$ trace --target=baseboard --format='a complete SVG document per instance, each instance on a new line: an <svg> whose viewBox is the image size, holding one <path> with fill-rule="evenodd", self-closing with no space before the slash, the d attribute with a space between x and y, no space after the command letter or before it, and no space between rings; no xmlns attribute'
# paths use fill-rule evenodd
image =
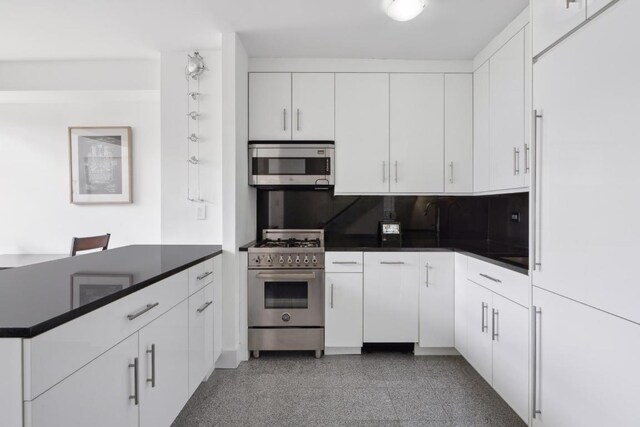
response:
<svg viewBox="0 0 640 427"><path fill-rule="evenodd" d="M246 360L246 355L243 360L241 348L237 347L239 348L227 350L223 350L215 364L215 369L236 369L239 365L241 361Z"/></svg>
<svg viewBox="0 0 640 427"><path fill-rule="evenodd" d="M416 345L414 349L414 356L447 356L452 355L459 356L460 354L454 347L448 348L427 348L419 347Z"/></svg>
<svg viewBox="0 0 640 427"><path fill-rule="evenodd" d="M335 355L359 355L362 351L362 347L325 347L324 354L328 356Z"/></svg>

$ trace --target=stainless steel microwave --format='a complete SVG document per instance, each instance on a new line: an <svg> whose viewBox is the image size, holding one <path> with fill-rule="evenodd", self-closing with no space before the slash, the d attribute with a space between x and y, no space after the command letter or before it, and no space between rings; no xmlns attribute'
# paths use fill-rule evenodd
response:
<svg viewBox="0 0 640 427"><path fill-rule="evenodd" d="M334 186L334 173L335 167L334 150L334 144L325 142L289 142L261 143L249 143L249 185L268 188L277 187L304 186L318 188L326 188Z"/></svg>

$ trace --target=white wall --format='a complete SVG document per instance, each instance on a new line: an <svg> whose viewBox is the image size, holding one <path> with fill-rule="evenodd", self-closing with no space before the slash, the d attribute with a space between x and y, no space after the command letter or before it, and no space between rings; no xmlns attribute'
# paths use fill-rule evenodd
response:
<svg viewBox="0 0 640 427"><path fill-rule="evenodd" d="M184 72L188 52L169 52L161 54L161 99L162 123L161 127L162 143L162 195L161 228L162 243L222 243L222 84L221 51L200 51L208 70L200 76L200 140L197 145L200 151L200 180L201 196L206 202L206 220L196 220L196 208L201 204L187 201L187 124L191 119L187 117L187 83ZM191 173L191 194L195 197L197 185L195 173ZM191 143L193 155L196 149L196 143ZM191 166L192 172L196 172L198 168Z"/></svg>
<svg viewBox="0 0 640 427"><path fill-rule="evenodd" d="M222 52L223 148L222 153L225 167L223 171L223 265L224 275L223 298L223 322L225 326L223 334L223 354L217 365L218 367L233 368L246 356L246 303L246 266L238 252L238 247L247 243L255 238L256 222L256 203L255 190L247 185L248 168L247 151L248 129L248 56L236 33L223 34L222 43Z"/></svg>
<svg viewBox="0 0 640 427"><path fill-rule="evenodd" d="M110 65L102 61L73 62L65 60L63 65L52 63L52 71L61 67L69 74L62 83L59 72L51 71L51 80L47 82L48 69L46 64L0 63L1 88L12 90L0 92L0 191L2 195L2 207L0 211L0 253L68 253L72 236L94 235L108 232L112 234L111 247L135 243L158 243L160 239L160 133L160 113L159 92L153 87L157 81L158 63L153 61L115 61ZM121 205L72 205L69 200L68 126L132 126L133 204ZM120 75L129 72L134 82L140 83L141 89L135 89ZM91 84L89 76L83 73L88 70L93 70L95 81ZM121 70L118 76L108 72L115 69ZM107 72L101 73L102 66Z"/></svg>

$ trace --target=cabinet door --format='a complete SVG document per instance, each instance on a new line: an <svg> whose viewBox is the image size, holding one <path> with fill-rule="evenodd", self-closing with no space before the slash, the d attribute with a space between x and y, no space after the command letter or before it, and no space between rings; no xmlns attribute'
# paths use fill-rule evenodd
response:
<svg viewBox="0 0 640 427"><path fill-rule="evenodd" d="M473 166L473 186L474 192L490 191L490 103L489 76L490 62L488 61L474 72L473 121L474 125L473 148L474 153Z"/></svg>
<svg viewBox="0 0 640 427"><path fill-rule="evenodd" d="M638 49L638 37L628 37L637 25L635 17L640 16L640 2L621 1L540 59L534 66L534 104L543 117L538 122L538 165L536 241L538 269L533 272L533 283L537 286L636 322L640 324L640 288L637 284L640 222L625 214L639 211L638 186L638 160L640 156L637 121L640 116L640 88L635 71L640 65L640 57L627 54ZM607 206L622 216L609 219Z"/></svg>
<svg viewBox="0 0 640 427"><path fill-rule="evenodd" d="M213 283L213 289L214 293L213 298L213 313L214 319L213 346L214 355L213 353L214 366L222 352L222 289L223 285L222 276L222 256L218 256L214 258L214 269L217 273Z"/></svg>
<svg viewBox="0 0 640 427"><path fill-rule="evenodd" d="M597 13L603 9L606 6L611 3L612 3L613 0L586 0L587 19L591 18Z"/></svg>
<svg viewBox="0 0 640 427"><path fill-rule="evenodd" d="M292 140L291 82L291 73L249 73L249 139L253 141L266 140Z"/></svg>
<svg viewBox="0 0 640 427"><path fill-rule="evenodd" d="M494 293L493 298L492 317L493 343L493 368L492 383L493 387L511 407L523 420L528 421L529 396L529 372L528 368L529 358L529 310L520 305Z"/></svg>
<svg viewBox="0 0 640 427"><path fill-rule="evenodd" d="M396 193L443 192L444 120L444 76L440 74L390 74L390 154L391 170L390 191Z"/></svg>
<svg viewBox="0 0 640 427"><path fill-rule="evenodd" d="M363 275L359 273L327 273L325 281L325 347L362 347L363 339L362 319L363 289Z"/></svg>
<svg viewBox="0 0 640 427"><path fill-rule="evenodd" d="M188 364L189 360L188 325L188 301L184 301L139 331L140 383L140 426L145 427L170 425L188 400Z"/></svg>
<svg viewBox="0 0 640 427"><path fill-rule="evenodd" d="M130 366L138 356L138 334L136 333L118 344L32 401L25 404L28 418L30 411L31 426L100 427L111 427L115 426L132 427L138 426L139 407L130 396L135 396L135 370ZM142 388L144 379L139 375L138 383Z"/></svg>
<svg viewBox="0 0 640 427"><path fill-rule="evenodd" d="M189 331L188 335L189 339L189 396L192 395L208 373L213 367L213 344L214 310L213 285L209 285L189 298Z"/></svg>
<svg viewBox="0 0 640 427"><path fill-rule="evenodd" d="M573 426L640 426L640 413L637 409L640 392L640 365L637 358L640 353L640 325L628 321L535 287L533 293L534 306L540 311L536 321L537 349L536 361L537 373L537 408L540 412L533 421L534 426L568 427Z"/></svg>
<svg viewBox="0 0 640 427"><path fill-rule="evenodd" d="M444 253L420 253L420 278L419 347L454 347L454 253L449 251Z"/></svg>
<svg viewBox="0 0 640 427"><path fill-rule="evenodd" d="M519 188L524 187L524 118L525 89L524 74L525 67L524 63L525 40L524 31L520 31L495 54L490 59L490 132L491 137L490 158L491 174L490 178L491 190L497 190Z"/></svg>
<svg viewBox="0 0 640 427"><path fill-rule="evenodd" d="M419 253L383 252L370 252L364 254L364 341L377 343L392 342L417 343L419 338L419 282L420 276Z"/></svg>
<svg viewBox="0 0 640 427"><path fill-rule="evenodd" d="M445 79L445 112L444 116L445 124L445 166L446 170L445 193L469 193L473 191L473 78L471 74L446 74Z"/></svg>
<svg viewBox="0 0 640 427"><path fill-rule="evenodd" d="M467 293L466 298L468 318L467 331L467 359L471 365L475 368L488 383L492 384L492 347L491 324L491 314L492 292L487 289L468 281L467 282Z"/></svg>
<svg viewBox="0 0 640 427"><path fill-rule="evenodd" d="M532 12L531 12L533 28L533 52L534 56L539 54L545 49L568 33L586 19L586 0L533 0L531 3Z"/></svg>
<svg viewBox="0 0 640 427"><path fill-rule="evenodd" d="M334 141L334 73L293 73L292 78L292 90L293 140L311 140Z"/></svg>
<svg viewBox="0 0 640 427"><path fill-rule="evenodd" d="M454 274L455 280L455 315L454 319L455 325L455 347L466 359L467 355L467 333L468 313L466 299L467 301L467 281L466 277L467 273L467 256L457 253L455 255L455 270Z"/></svg>
<svg viewBox="0 0 640 427"><path fill-rule="evenodd" d="M378 73L350 73L335 75L335 136L336 164L335 193L365 194L370 193L385 193L389 191L389 75Z"/></svg>

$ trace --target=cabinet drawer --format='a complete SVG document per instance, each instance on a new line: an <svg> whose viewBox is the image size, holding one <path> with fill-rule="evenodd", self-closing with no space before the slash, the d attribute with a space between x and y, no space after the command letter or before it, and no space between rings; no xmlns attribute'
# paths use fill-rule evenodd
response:
<svg viewBox="0 0 640 427"><path fill-rule="evenodd" d="M213 258L212 258L194 266L189 269L189 296L201 289L205 286L213 282L214 271L214 267Z"/></svg>
<svg viewBox="0 0 640 427"><path fill-rule="evenodd" d="M29 340L24 340L24 400L31 400L137 331L188 297L188 272L184 271L179 273L94 311ZM126 316L139 313L148 306L157 303L154 307L131 320Z"/></svg>
<svg viewBox="0 0 640 427"><path fill-rule="evenodd" d="M467 278L472 281L485 287L500 295L526 307L529 307L530 293L529 277L525 275L470 257L469 256L467 270Z"/></svg>
<svg viewBox="0 0 640 427"><path fill-rule="evenodd" d="M359 273L363 272L363 252L325 252L325 271L329 273L333 272L352 273Z"/></svg>

